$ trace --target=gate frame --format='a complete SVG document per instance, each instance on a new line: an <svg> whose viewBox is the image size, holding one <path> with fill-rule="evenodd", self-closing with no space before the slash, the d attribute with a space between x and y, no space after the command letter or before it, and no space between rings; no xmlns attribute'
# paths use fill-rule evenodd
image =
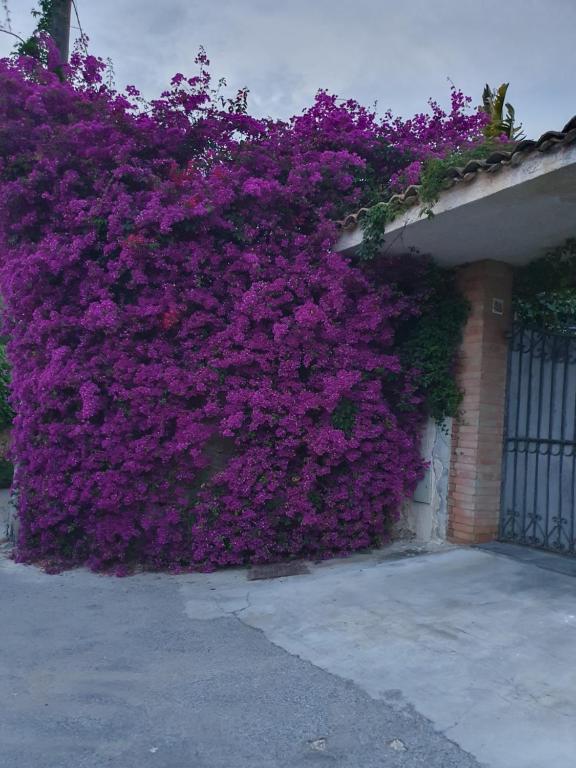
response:
<svg viewBox="0 0 576 768"><path fill-rule="evenodd" d="M571 440L565 439L569 413L567 407L569 396L569 365L576 364L576 353L572 357L571 346L576 351L576 331L564 334L515 322L509 334L509 343L502 459L502 481L498 537L500 541L571 555L576 555L576 436ZM517 494L516 477L519 457L523 452L526 456L524 469L525 481L529 473L527 457L531 454L538 456L536 462L534 511L530 516L524 508L521 518L521 530L516 535L514 522L519 513L515 512ZM531 423L533 387L532 373L534 359L540 359L540 366L538 390L537 429L539 433L543 420L544 365L547 359L545 348L547 340L551 340L550 362L552 367L548 398L548 437L538 436L531 437ZM572 460L571 529L567 547L562 546L563 523L570 522L569 518L564 518L562 498L562 476L566 445L572 449L568 457ZM547 457L546 468L546 509L544 527L536 522L543 518L536 511L538 496L537 488L539 456ZM551 458L561 456L558 495L560 506L559 516L551 517L550 502ZM560 427L560 439L554 439L553 417L557 364L563 367L561 396ZM523 356L530 352L525 426L527 431L523 438L520 434L520 414L522 399ZM509 455L514 454L514 483L512 499L512 515L507 513L508 502L507 493L508 489ZM515 392L517 396L515 436L511 437L509 411L513 404L512 397ZM512 390L514 353L519 354L516 389ZM514 451L507 450L511 439L519 444ZM530 334L529 347L524 350L525 334ZM564 354L558 354L556 348L559 342L565 349ZM506 527L512 519L512 533L508 535ZM542 348L540 357L534 353L541 342ZM551 529L550 520L554 522L558 517L558 525ZM576 406L574 406L574 429L576 433ZM532 536L526 536L529 526L533 527ZM553 452L554 444L561 448L557 454ZM539 447L546 443L546 450L543 454ZM520 349L513 346L519 337ZM551 540L558 527L556 542ZM537 447L534 451L528 449L532 443ZM541 536L535 531L538 524ZM524 449L519 448L524 443Z"/></svg>

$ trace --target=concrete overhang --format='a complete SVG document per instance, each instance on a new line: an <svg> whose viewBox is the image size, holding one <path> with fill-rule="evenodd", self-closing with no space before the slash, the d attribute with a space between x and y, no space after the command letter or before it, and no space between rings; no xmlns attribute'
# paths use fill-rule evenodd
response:
<svg viewBox="0 0 576 768"><path fill-rule="evenodd" d="M455 266L490 258L517 266L525 264L576 234L576 143L546 153L535 152L493 172L477 173L444 191L433 208L433 218L426 217L420 204L415 204L386 227L383 253L401 255L413 248L424 254L430 255L439 263L446 266ZM362 242L363 231L360 224L350 231L343 231L336 247L339 252L353 253Z"/></svg>

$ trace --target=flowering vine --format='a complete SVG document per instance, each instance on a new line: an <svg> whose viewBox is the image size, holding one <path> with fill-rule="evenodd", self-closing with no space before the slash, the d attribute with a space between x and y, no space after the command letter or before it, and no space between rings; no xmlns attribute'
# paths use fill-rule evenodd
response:
<svg viewBox="0 0 576 768"><path fill-rule="evenodd" d="M373 545L385 539L401 504L422 475L419 436L426 409L418 371L400 355L396 339L429 298L419 281L425 259L354 261L333 251L338 217L373 198L381 186L398 183L422 157L467 143L482 128L482 117L466 112L464 98L456 91L448 116L434 104L432 114L404 122L387 115L381 120L361 106L321 91L310 108L288 122L255 119L247 113L245 94L224 103L212 90L206 56L200 53L196 77L175 76L170 89L146 105L135 88L117 94L102 82L102 61L76 52L57 75L28 57L0 61L0 281L13 375L14 439L21 525L17 556L24 561L44 560L60 566L78 563L121 571L137 561L149 567L204 568L301 556L324 557Z"/></svg>

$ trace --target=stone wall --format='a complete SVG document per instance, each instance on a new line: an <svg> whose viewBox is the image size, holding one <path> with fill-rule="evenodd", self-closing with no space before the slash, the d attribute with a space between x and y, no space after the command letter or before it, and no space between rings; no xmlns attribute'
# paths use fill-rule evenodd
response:
<svg viewBox="0 0 576 768"><path fill-rule="evenodd" d="M10 489L0 489L0 544L9 540L14 541L17 531L17 520L16 513Z"/></svg>
<svg viewBox="0 0 576 768"><path fill-rule="evenodd" d="M432 420L428 422L422 438L422 454L430 466L416 490L412 499L406 504L395 533L398 538L411 538L419 542L444 541L447 535L448 515L447 498L451 451L452 420L448 419L442 426Z"/></svg>
<svg viewBox="0 0 576 768"><path fill-rule="evenodd" d="M14 541L17 533L18 523L15 505L11 490L6 488L0 488L0 543L9 540ZM11 429L0 430L0 459L7 458L10 442Z"/></svg>

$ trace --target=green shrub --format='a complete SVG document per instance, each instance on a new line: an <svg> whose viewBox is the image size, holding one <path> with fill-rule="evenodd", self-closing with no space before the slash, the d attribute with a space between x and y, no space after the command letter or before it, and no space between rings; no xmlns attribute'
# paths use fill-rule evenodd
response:
<svg viewBox="0 0 576 768"><path fill-rule="evenodd" d="M0 457L0 489L10 488L12 484L13 479L14 469L13 464L8 460Z"/></svg>
<svg viewBox="0 0 576 768"><path fill-rule="evenodd" d="M7 428L12 424L14 413L9 401L10 391L10 368L6 356L4 344L0 344L0 430Z"/></svg>
<svg viewBox="0 0 576 768"><path fill-rule="evenodd" d="M514 307L516 318L526 325L542 327L550 331L561 332L574 329L576 325L576 239L571 239L559 247L551 250L543 257L532 262L517 272L515 284Z"/></svg>

